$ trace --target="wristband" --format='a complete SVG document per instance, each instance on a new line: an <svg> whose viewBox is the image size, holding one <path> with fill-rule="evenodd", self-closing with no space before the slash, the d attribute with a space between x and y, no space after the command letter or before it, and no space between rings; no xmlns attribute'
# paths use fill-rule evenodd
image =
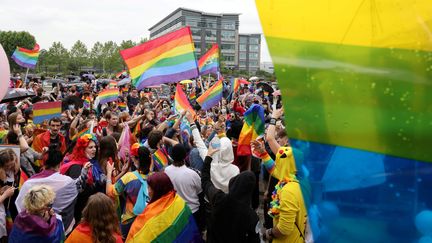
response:
<svg viewBox="0 0 432 243"><path fill-rule="evenodd" d="M275 118L271 118L269 124L272 125L276 125L276 119Z"/></svg>

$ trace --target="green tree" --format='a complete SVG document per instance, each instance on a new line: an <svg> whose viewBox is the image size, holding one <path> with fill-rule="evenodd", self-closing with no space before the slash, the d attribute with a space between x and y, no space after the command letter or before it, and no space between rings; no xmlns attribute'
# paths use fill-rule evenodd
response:
<svg viewBox="0 0 432 243"><path fill-rule="evenodd" d="M47 65L48 51L45 49L41 49L40 52L37 65L37 69L39 73L46 72L47 72Z"/></svg>
<svg viewBox="0 0 432 243"><path fill-rule="evenodd" d="M96 42L90 52L90 60L93 67L95 68L104 70L103 48L103 44L99 42Z"/></svg>
<svg viewBox="0 0 432 243"><path fill-rule="evenodd" d="M57 72L67 71L67 65L69 61L69 53L67 49L63 46L61 42L53 42L52 46L49 48L46 59L46 64L49 66L57 66Z"/></svg>
<svg viewBox="0 0 432 243"><path fill-rule="evenodd" d="M69 63L69 67L71 70L78 71L80 70L82 66L85 66L89 64L89 56L88 51L86 45L81 41L79 40L75 42L75 43L72 47L70 52L71 62Z"/></svg>
<svg viewBox="0 0 432 243"><path fill-rule="evenodd" d="M131 40L123 40L120 44L119 48L119 52L120 50L124 50L130 48L131 48L137 45L136 43ZM122 64L122 68L123 70L126 69L126 65L123 59L123 57L122 59L120 55L120 63Z"/></svg>
<svg viewBox="0 0 432 243"><path fill-rule="evenodd" d="M113 73L113 72L121 69L122 67L121 57L120 57L118 45L114 42L113 41L109 41L104 43L103 47L104 73L106 72Z"/></svg>
<svg viewBox="0 0 432 243"><path fill-rule="evenodd" d="M144 37L142 38L141 38L138 44L142 44L148 41L148 38Z"/></svg>
<svg viewBox="0 0 432 243"><path fill-rule="evenodd" d="M13 31L0 31L0 43L3 47L8 57L11 69L11 71L15 71L23 68L20 67L20 66L15 63L16 62L11 59L11 57L17 46L22 47L28 49L33 49L36 43L36 41L33 35L32 36L29 32L23 31L19 32Z"/></svg>

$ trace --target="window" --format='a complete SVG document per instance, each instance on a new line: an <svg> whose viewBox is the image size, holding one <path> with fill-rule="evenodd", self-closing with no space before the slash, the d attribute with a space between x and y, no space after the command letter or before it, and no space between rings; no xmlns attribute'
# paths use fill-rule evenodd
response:
<svg viewBox="0 0 432 243"><path fill-rule="evenodd" d="M242 52L239 54L239 58L242 59L246 59L247 56L246 53Z"/></svg>
<svg viewBox="0 0 432 243"><path fill-rule="evenodd" d="M246 45L242 44L239 45L239 50L242 51L247 51Z"/></svg>
<svg viewBox="0 0 432 243"><path fill-rule="evenodd" d="M217 28L217 23L216 19L212 18L206 18L206 27L209 28Z"/></svg>
<svg viewBox="0 0 432 243"><path fill-rule="evenodd" d="M235 50L235 45L233 44L221 44L221 49L224 50Z"/></svg>
<svg viewBox="0 0 432 243"><path fill-rule="evenodd" d="M185 21L185 25L188 26L194 27L198 27L199 19L194 17L186 17Z"/></svg>
<svg viewBox="0 0 432 243"><path fill-rule="evenodd" d="M240 37L240 41L239 42L243 44L246 44L247 42L247 37Z"/></svg>
<svg viewBox="0 0 432 243"><path fill-rule="evenodd" d="M223 30L222 32L221 30L221 35L222 39L231 40L235 40L235 32L233 31L227 31Z"/></svg>
<svg viewBox="0 0 432 243"><path fill-rule="evenodd" d="M259 45L249 45L249 50L253 52L258 52L259 50Z"/></svg>
<svg viewBox="0 0 432 243"><path fill-rule="evenodd" d="M258 59L258 53L249 53L249 59Z"/></svg>
<svg viewBox="0 0 432 243"><path fill-rule="evenodd" d="M231 62L235 61L234 60L234 56L225 56L224 55L223 60Z"/></svg>
<svg viewBox="0 0 432 243"><path fill-rule="evenodd" d="M195 37L201 37L201 29L197 28L191 28L192 36Z"/></svg>
<svg viewBox="0 0 432 243"><path fill-rule="evenodd" d="M259 44L259 39L257 38L250 38L249 40L250 44Z"/></svg>
<svg viewBox="0 0 432 243"><path fill-rule="evenodd" d="M249 64L251 66L258 66L258 62L256 61L250 61Z"/></svg>
<svg viewBox="0 0 432 243"><path fill-rule="evenodd" d="M235 29L235 21L222 21L222 29L236 30Z"/></svg>
<svg viewBox="0 0 432 243"><path fill-rule="evenodd" d="M211 40L216 40L217 35L216 30L206 30L206 39Z"/></svg>
<svg viewBox="0 0 432 243"><path fill-rule="evenodd" d="M240 67L246 67L246 62L244 61L240 61L239 64Z"/></svg>

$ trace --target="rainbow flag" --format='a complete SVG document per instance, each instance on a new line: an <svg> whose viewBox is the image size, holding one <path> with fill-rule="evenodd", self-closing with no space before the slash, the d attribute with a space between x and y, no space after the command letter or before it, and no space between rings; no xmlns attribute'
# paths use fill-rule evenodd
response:
<svg viewBox="0 0 432 243"><path fill-rule="evenodd" d="M125 93L129 92L129 89L126 87L124 87L121 89L123 93Z"/></svg>
<svg viewBox="0 0 432 243"><path fill-rule="evenodd" d="M117 82L113 80L109 82L108 87L111 88L116 88L117 86Z"/></svg>
<svg viewBox="0 0 432 243"><path fill-rule="evenodd" d="M126 243L143 242L202 242L196 223L190 209L185 202L179 195L172 191L167 194L156 201L147 205L142 214L138 215L131 227Z"/></svg>
<svg viewBox="0 0 432 243"><path fill-rule="evenodd" d="M29 177L28 176L24 171L25 170L20 169L20 177L19 182L18 189L21 189L25 181L27 181Z"/></svg>
<svg viewBox="0 0 432 243"><path fill-rule="evenodd" d="M174 100L175 104L175 110L179 113L180 113L184 110L186 110L190 112L194 117L196 114L189 102L183 90L182 91L182 86L179 82L176 87L176 91Z"/></svg>
<svg viewBox="0 0 432 243"><path fill-rule="evenodd" d="M244 114L244 122L239 138L238 142L237 155L244 156L251 155L251 149L250 145L251 141L256 139L259 136L263 135L265 131L264 109L261 105L253 104Z"/></svg>
<svg viewBox="0 0 432 243"><path fill-rule="evenodd" d="M55 102L43 102L35 103L33 106L33 121L35 124L39 124L46 120L48 120L54 117L59 117L61 116L62 108L62 103L61 101L57 101Z"/></svg>
<svg viewBox="0 0 432 243"><path fill-rule="evenodd" d="M74 136L70 137L70 140L73 142L77 140L77 139L83 135L88 133L90 134L91 132L89 128L85 128L83 129L76 134Z"/></svg>
<svg viewBox="0 0 432 243"><path fill-rule="evenodd" d="M241 84L245 84L247 85L251 83L246 80L241 78L231 78L231 93L234 93L238 91L240 87Z"/></svg>
<svg viewBox="0 0 432 243"><path fill-rule="evenodd" d="M135 47L120 51L121 55L129 69L133 85L140 90L145 87L180 81L181 80L193 78L198 76L198 69L194 51L194 44L192 40L190 28L185 27L144 43Z"/></svg>
<svg viewBox="0 0 432 243"><path fill-rule="evenodd" d="M119 95L119 89L117 88L113 88L111 89L106 89L100 92L98 96L99 98L99 103L101 104L105 104L109 102L116 101Z"/></svg>
<svg viewBox="0 0 432 243"><path fill-rule="evenodd" d="M213 107L218 104L218 102L222 99L223 83L223 79L221 79L215 83L211 88L207 90L199 97L198 97L196 101L201 105L201 109L206 110L207 110Z"/></svg>
<svg viewBox="0 0 432 243"><path fill-rule="evenodd" d="M196 99L196 93L197 92L193 91L189 94L189 99L192 100Z"/></svg>
<svg viewBox="0 0 432 243"><path fill-rule="evenodd" d="M156 171L161 171L168 165L169 161L168 153L167 152L164 148L161 148L157 150L156 151L153 155L153 169Z"/></svg>
<svg viewBox="0 0 432 243"><path fill-rule="evenodd" d="M219 49L217 44L213 44L213 46L199 59L198 63L199 71L200 75L205 75L211 73L217 73L219 70Z"/></svg>
<svg viewBox="0 0 432 243"><path fill-rule="evenodd" d="M90 97L87 96L83 101L83 108L86 109L91 109L91 101Z"/></svg>
<svg viewBox="0 0 432 243"><path fill-rule="evenodd" d="M124 70L120 72L115 75L115 76L118 80L123 74L123 76L127 76L127 72L128 71Z"/></svg>
<svg viewBox="0 0 432 243"><path fill-rule="evenodd" d="M126 110L127 108L127 104L124 102L119 102L118 105L119 109L122 111Z"/></svg>
<svg viewBox="0 0 432 243"><path fill-rule="evenodd" d="M16 49L12 55L11 58L19 65L23 67L28 68L34 69L36 66L38 60L39 54L39 50L40 48L38 44L35 44L33 50L29 50L24 48L18 47Z"/></svg>

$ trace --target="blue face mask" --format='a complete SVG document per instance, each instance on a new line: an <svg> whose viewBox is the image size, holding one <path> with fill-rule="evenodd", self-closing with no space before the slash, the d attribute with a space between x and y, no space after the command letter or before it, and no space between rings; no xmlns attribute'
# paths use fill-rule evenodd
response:
<svg viewBox="0 0 432 243"><path fill-rule="evenodd" d="M69 106L69 110L73 110L75 107L75 105L69 105L68 108Z"/></svg>

